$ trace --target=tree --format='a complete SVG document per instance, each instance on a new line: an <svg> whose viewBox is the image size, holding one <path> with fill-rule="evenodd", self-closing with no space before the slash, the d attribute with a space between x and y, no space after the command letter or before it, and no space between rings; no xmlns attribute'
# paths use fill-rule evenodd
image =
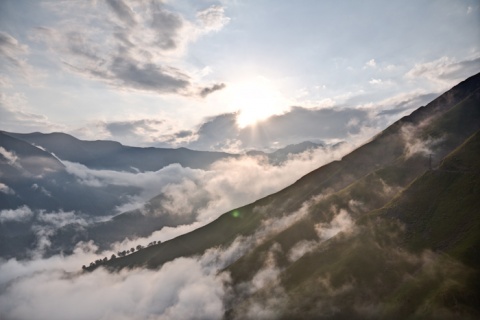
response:
<svg viewBox="0 0 480 320"><path fill-rule="evenodd" d="M113 253L110 259L111 260L115 259L118 257L114 254Z"/></svg>

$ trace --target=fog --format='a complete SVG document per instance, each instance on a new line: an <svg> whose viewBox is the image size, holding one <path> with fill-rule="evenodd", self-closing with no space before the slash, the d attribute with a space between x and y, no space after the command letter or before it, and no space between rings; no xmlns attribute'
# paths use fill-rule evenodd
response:
<svg viewBox="0 0 480 320"><path fill-rule="evenodd" d="M129 319L137 318L148 319L214 319L221 318L225 311L225 300L230 298L231 282L228 272L218 272L241 256L249 249L263 241L271 235L284 229L307 214L310 203L305 203L301 209L282 218L265 221L255 234L247 237L239 237L227 248L211 248L200 256L176 259L163 265L159 270L136 269L110 273L101 267L92 272L82 273L80 266L87 261L92 261L111 255L114 251L98 252L98 248L91 242L78 244L73 254L68 256L58 255L44 259L37 255L29 261L2 260L0 264L0 315L2 319ZM276 270L265 269L255 280L255 284L259 289L272 280Z"/></svg>

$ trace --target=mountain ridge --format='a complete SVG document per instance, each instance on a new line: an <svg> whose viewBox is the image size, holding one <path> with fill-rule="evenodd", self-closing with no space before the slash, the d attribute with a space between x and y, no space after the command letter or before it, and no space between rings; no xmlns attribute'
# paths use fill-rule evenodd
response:
<svg viewBox="0 0 480 320"><path fill-rule="evenodd" d="M326 190L335 193L347 187L362 177L378 170L386 177L390 174L388 166L395 166L399 160L405 163L403 176L395 178L403 184L403 188L428 169L428 155L418 154L411 157L405 157L405 150L409 143L412 143L402 130L407 125L415 124L419 126L418 138L433 130L439 120L451 124L452 138L431 146L439 157L443 157L457 147L461 137L468 136L479 129L478 95L480 84L480 73L454 87L424 107L399 120L365 144L343 158L339 161L335 161L313 171L286 188L246 206L229 211L210 224L190 233L106 264L115 268L139 266L143 265L154 268L176 257L201 253L209 247L228 245L237 235L247 235L260 225L261 221L269 217L283 216L266 210L262 217L258 214L254 214L255 208L271 207L276 208L275 212L293 212L300 209L300 205L316 194L320 194ZM469 120L467 123L454 123L452 115L463 114L466 109ZM363 187L359 186L349 191L362 195ZM323 213L321 218L327 220L332 214ZM223 236L215 235L214 230L221 230ZM421 125L428 117L432 125L427 124ZM381 184L382 176L376 178L377 184ZM454 110L446 117L441 117L450 110ZM338 179L338 172L342 172L342 179ZM234 211L239 213L237 217L232 216ZM408 171L413 172L408 179ZM428 109L433 113L428 116Z"/></svg>

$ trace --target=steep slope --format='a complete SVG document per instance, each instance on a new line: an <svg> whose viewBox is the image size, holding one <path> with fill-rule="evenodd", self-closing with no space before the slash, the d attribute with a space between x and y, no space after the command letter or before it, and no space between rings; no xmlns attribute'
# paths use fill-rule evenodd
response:
<svg viewBox="0 0 480 320"><path fill-rule="evenodd" d="M480 315L480 266L478 256L480 245L480 157L480 132L479 131L446 158L437 169L424 173L382 209L374 211L357 220L355 225L344 229L334 237L326 239L311 237L309 249L302 251L300 256L292 260L292 253L300 249L285 244L286 232L289 239L295 235L290 228L274 236L228 268L233 277L234 293L226 318L248 318L252 310L268 310L274 318L289 319L293 318L364 319L404 319L408 318L435 319L477 319ZM246 293L244 288L255 284L263 273L274 273L276 278L264 280L264 285L257 291ZM305 237L296 237L297 244L301 244ZM261 260L261 264L251 264L255 259ZM247 277L241 268L249 269ZM316 215L313 207L308 215Z"/></svg>
<svg viewBox="0 0 480 320"><path fill-rule="evenodd" d="M264 198L254 203L237 209L227 213L208 225L195 231L159 245L150 247L121 259L107 262L107 266L116 268L140 266L157 267L177 257L200 254L209 248L217 246L227 246L239 236L251 236L269 219L281 219L301 210L302 206L309 202L309 212L316 212L307 216L308 221L300 221L285 230L283 237L290 249L294 244L295 234L301 233L315 237L314 224L327 223L342 209L350 212L355 217L361 216L388 203L397 192L405 187L428 169L428 158L430 153L437 161L459 146L469 136L480 129L479 91L480 85L480 75L477 74L461 83L430 103L398 121L378 135L368 143L349 154L340 161L335 161L308 174L291 186L277 193ZM239 279L250 277L255 268L237 267L238 273L232 265L232 274ZM254 258L262 255L252 255L252 259L245 257L235 265L252 266L261 265L262 261ZM265 253L260 246L254 249Z"/></svg>
<svg viewBox="0 0 480 320"><path fill-rule="evenodd" d="M438 168L427 172L414 182L385 208L380 211L380 215L399 219L406 227L405 236L408 247L415 250L427 247L445 252L473 267L480 268L480 132L477 132L462 145L443 160Z"/></svg>

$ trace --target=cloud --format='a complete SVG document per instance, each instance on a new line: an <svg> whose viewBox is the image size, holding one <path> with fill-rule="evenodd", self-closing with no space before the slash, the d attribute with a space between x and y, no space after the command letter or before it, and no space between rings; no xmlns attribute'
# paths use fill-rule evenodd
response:
<svg viewBox="0 0 480 320"><path fill-rule="evenodd" d="M211 7L197 13L197 18L200 22L200 23L204 28L207 32L212 31L218 31L222 29L230 20L230 18L226 17L224 8L221 6L211 6Z"/></svg>
<svg viewBox="0 0 480 320"><path fill-rule="evenodd" d="M474 57L466 60L458 61L454 58L444 56L436 60L428 62L417 64L410 70L406 73L405 78L414 80L412 79L424 78L436 83L443 84L443 86L450 86L459 81L480 72L480 57L478 55Z"/></svg>
<svg viewBox="0 0 480 320"><path fill-rule="evenodd" d="M341 208L339 211L329 223L321 223L314 226L320 239L327 240L335 236L341 232L350 232L354 226L354 222L347 211Z"/></svg>
<svg viewBox="0 0 480 320"><path fill-rule="evenodd" d="M120 172L105 170L92 170L75 163L64 162L67 171L76 176L79 182L93 186L124 185L132 185L141 190L139 195L125 199L125 203L116 210L129 209L139 209L146 215L168 216L181 224L176 226L164 227L143 239L128 239L112 245L114 252L121 251L141 244L145 246L152 241L165 241L194 230L216 219L219 215L232 209L252 202L260 198L273 193L291 184L303 175L324 164L340 158L353 147L346 145L342 148L337 148L332 151L321 149L308 150L302 154L292 156L280 165L272 165L263 157L248 156L216 162L207 170L183 168L178 165L172 165L155 172L134 173L130 172ZM269 228L281 229L292 222L288 220L277 219L268 223ZM253 187L251 183L252 179L258 181ZM151 203L145 202L157 195Z"/></svg>
<svg viewBox="0 0 480 320"><path fill-rule="evenodd" d="M231 150L233 145L237 144L237 150L246 150L253 149L269 151L274 144L278 149L290 144L306 141L317 142L348 139L361 133L361 127L376 127L376 120L372 118L369 111L351 108L329 107L316 109L312 108L292 107L290 111L280 115L275 115L259 123L242 128L238 127L237 121L238 113L232 113L219 115L206 120L197 130L195 140L180 145L187 147L202 150ZM354 124L351 119L356 119Z"/></svg>
<svg viewBox="0 0 480 320"><path fill-rule="evenodd" d="M3 130L9 130L17 132L48 131L60 131L66 128L51 122L46 116L33 113L29 111L30 107L28 102L24 95L16 93L12 94L7 94L0 91L0 125Z"/></svg>
<svg viewBox="0 0 480 320"><path fill-rule="evenodd" d="M221 84L214 84L214 85L210 87L206 87L201 90L199 94L201 97L205 97L210 94L216 91L224 89L227 86L223 83L219 83Z"/></svg>
<svg viewBox="0 0 480 320"><path fill-rule="evenodd" d="M73 211L65 212L61 210L57 212L47 212L42 209L37 216L37 221L49 224L53 226L57 229L73 223L84 226L88 224L85 219L81 217L74 212Z"/></svg>
<svg viewBox="0 0 480 320"><path fill-rule="evenodd" d="M122 319L141 318L164 319L221 318L225 313L224 300L229 295L230 281L228 273L220 271L244 254L247 250L260 241L264 240L274 232L278 232L306 214L305 206L300 210L282 218L266 221L256 234L249 237L239 237L227 248L210 248L201 256L189 258L179 258L165 264L160 269L155 271L143 269L126 270L116 273L109 273L101 267L90 273L79 273L80 266L86 262L108 257L116 251L107 251L95 253L98 248L92 243L78 243L73 255L67 256L58 255L47 258L36 257L31 260L18 261L14 259L0 262L0 316L5 318L68 319L115 318ZM266 284L275 270L266 268L254 279L258 285ZM133 241L122 245L133 246ZM50 303L55 300L55 307Z"/></svg>
<svg viewBox="0 0 480 320"><path fill-rule="evenodd" d="M361 107L355 108L343 107L332 105L331 100L327 105L317 108L292 107L289 111L282 114L272 116L256 124L240 128L238 124L239 113L227 113L214 116L204 119L196 129L191 130L179 129L175 122L164 119L142 119L119 121L102 121L73 131L72 134L87 139L109 139L122 142L127 145L140 145L173 148L184 147L196 150L219 151L234 153L243 153L252 149L270 152L288 145L309 141L317 143L335 143L346 140L353 140L364 141L386 124L383 118L376 115L386 116L419 106L417 102L424 102L429 96L413 101L413 96L399 96L390 100L386 100L367 108ZM376 114L374 109L386 109L395 108L388 112ZM395 103L402 104L396 107Z"/></svg>
<svg viewBox="0 0 480 320"><path fill-rule="evenodd" d="M382 109L377 115L383 116L381 115L390 116L395 115L416 109L427 104L433 100L438 97L439 93L426 93L422 91L414 91L412 92L402 93L398 95L388 98L380 102L377 106L377 108Z"/></svg>
<svg viewBox="0 0 480 320"><path fill-rule="evenodd" d="M0 317L8 319L20 318L25 319L107 319L111 318L122 319L142 318L147 319L185 319L200 318L205 319L222 318L224 311L222 298L227 294L225 284L229 281L227 273L216 274L217 268L205 267L202 258L180 258L165 264L161 269L156 271L140 269L110 273L101 268L91 273L78 272L81 261L101 257L93 253L95 248L89 245L77 247L74 255L68 257L56 256L50 258L19 262L15 260L4 261L0 266Z"/></svg>
<svg viewBox="0 0 480 320"><path fill-rule="evenodd" d="M134 17L134 13L131 9L124 1L120 0L107 0L106 2L119 19L126 24L132 26L136 24L135 18Z"/></svg>
<svg viewBox="0 0 480 320"><path fill-rule="evenodd" d="M17 162L18 158L14 152L11 152L7 150L2 147L0 147L0 155L6 160L8 164L13 165L19 165Z"/></svg>
<svg viewBox="0 0 480 320"><path fill-rule="evenodd" d="M435 153L434 150L436 145L438 145L443 139L443 137L434 138L428 137L424 139L420 138L418 132L421 130L422 126L421 124L420 127L415 127L411 125L404 125L401 129L401 135L404 141L405 145L405 153L406 157L410 157L414 155L421 155L425 156L430 155Z"/></svg>
<svg viewBox="0 0 480 320"><path fill-rule="evenodd" d="M16 209L9 209L1 210L0 213L0 223L15 221L20 222L28 220L33 217L33 212L27 206L23 206Z"/></svg>
<svg viewBox="0 0 480 320"><path fill-rule="evenodd" d="M29 67L25 60L21 59L20 57L28 54L29 50L27 45L22 44L15 38L6 32L0 31L0 59L7 63L3 65L6 67L12 68L12 69L25 75L28 75Z"/></svg>
<svg viewBox="0 0 480 320"><path fill-rule="evenodd" d="M140 190L139 195L129 199L122 206L131 208L136 207L157 195L162 195L155 201L155 205L145 208L145 213L158 215L165 214L194 218L192 222L196 221L207 222L215 218L221 213L248 203L281 189L296 181L298 178L321 165L343 156L353 146L345 145L344 148L308 150L304 153L293 156L280 165L272 165L263 157L246 156L218 161L212 164L208 170L184 168L177 164L173 164L154 172L121 172L110 170L94 170L77 163L63 161L67 171L76 177L80 183L94 187L103 187L111 185L124 186L134 186ZM259 182L254 186L250 185L253 178Z"/></svg>
<svg viewBox="0 0 480 320"><path fill-rule="evenodd" d="M394 83L390 80L385 80L378 78L379 79L372 78L369 82L369 84L375 85L379 85L386 86L391 85Z"/></svg>
<svg viewBox="0 0 480 320"><path fill-rule="evenodd" d="M162 131L162 127L166 122L161 120L147 119L141 119L139 120L125 121L107 122L103 123L105 130L107 130L112 137L117 136L123 137L127 137L133 140L141 137L147 135L153 134L157 134Z"/></svg>
<svg viewBox="0 0 480 320"><path fill-rule="evenodd" d="M32 183L31 189L35 191L39 191L40 192L48 197L50 197L52 196L50 192L43 187L38 185L39 184L34 183L33 185Z"/></svg>
<svg viewBox="0 0 480 320"><path fill-rule="evenodd" d="M315 230L319 240L302 240L296 243L288 252L286 256L290 262L294 262L301 258L302 256L319 248L322 243L327 240L334 237L340 233L349 234L354 230L355 224L349 213L344 209L337 210L332 207L333 215L333 219L329 222L315 224ZM354 207L359 205L355 201L351 200L349 207ZM325 197L320 197L317 199L313 199L312 203L323 199Z"/></svg>
<svg viewBox="0 0 480 320"><path fill-rule="evenodd" d="M372 58L372 59L366 62L364 68L368 68L366 67L372 68L376 68L377 65L375 59Z"/></svg>
<svg viewBox="0 0 480 320"><path fill-rule="evenodd" d="M8 195L14 195L15 193L13 189L12 189L8 186L7 185L0 182L0 192Z"/></svg>
<svg viewBox="0 0 480 320"><path fill-rule="evenodd" d="M178 94L188 96L196 96L199 91L206 95L209 90L217 90L221 87L208 88L194 83L190 72L183 67L180 59L184 54L188 45L206 33L220 30L229 20L224 16L223 7L212 7L198 13L196 21L190 21L170 7L168 11L162 3L152 2L107 1L81 5L69 3L61 3L55 8L48 6L53 10L62 12L65 18L52 27L40 27L35 29L32 38L46 44L66 69L85 77L102 81L120 90L138 90L166 94Z"/></svg>

